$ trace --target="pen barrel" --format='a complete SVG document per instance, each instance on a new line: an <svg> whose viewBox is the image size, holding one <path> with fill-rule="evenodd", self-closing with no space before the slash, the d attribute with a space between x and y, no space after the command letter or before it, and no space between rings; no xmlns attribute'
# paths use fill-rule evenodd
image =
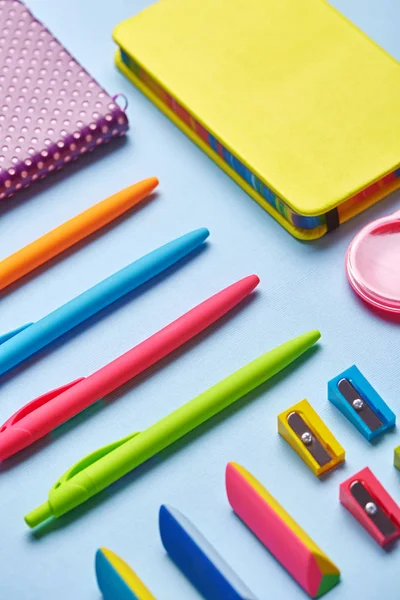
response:
<svg viewBox="0 0 400 600"><path fill-rule="evenodd" d="M0 345L0 376L92 316L168 268L199 246L208 236L208 229L199 229L183 236L167 244L134 262L118 272L112 275L27 328L14 337Z"/></svg>
<svg viewBox="0 0 400 600"><path fill-rule="evenodd" d="M307 350L319 339L320 335L318 331L312 331L286 343L263 355L190 401L155 424L121 445L98 461L93 463L84 470L87 475L94 484L97 492L111 484L206 421L211 418L285 368Z"/></svg>
<svg viewBox="0 0 400 600"><path fill-rule="evenodd" d="M0 264L0 291L6 287L98 230L117 218L143 199L157 186L158 182L156 178L149 178L126 188L93 206L59 226L3 260Z"/></svg>

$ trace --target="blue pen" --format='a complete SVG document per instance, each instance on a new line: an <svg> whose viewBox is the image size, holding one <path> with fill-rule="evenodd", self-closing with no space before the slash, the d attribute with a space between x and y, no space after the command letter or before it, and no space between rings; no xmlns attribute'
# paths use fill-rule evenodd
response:
<svg viewBox="0 0 400 600"><path fill-rule="evenodd" d="M95 314L162 272L196 249L207 239L209 232L206 228L200 228L164 245L141 258L99 283L46 316L34 323L30 323L0 337L0 376L16 366Z"/></svg>

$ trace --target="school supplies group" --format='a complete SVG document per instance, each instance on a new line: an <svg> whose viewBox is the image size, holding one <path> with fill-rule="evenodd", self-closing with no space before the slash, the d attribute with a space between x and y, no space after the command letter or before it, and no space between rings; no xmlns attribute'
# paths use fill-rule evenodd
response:
<svg viewBox="0 0 400 600"><path fill-rule="evenodd" d="M324 595L339 583L341 575L340 570L263 485L244 467L231 461L226 467L225 480L227 499L234 512L297 583L312 598L318 598ZM253 593L197 527L177 509L167 505L161 505L158 519L160 538L163 546L171 560L205 600L258 600ZM400 509L368 467L363 469L340 485L340 502L360 523L379 545L386 548L400 537ZM152 600L154 596L127 563L109 549L101 548L96 552L95 565L98 584L105 600Z"/></svg>
<svg viewBox="0 0 400 600"><path fill-rule="evenodd" d="M114 29L117 67L209 156L291 234L305 240L317 239L400 187L400 65L324 0L189 0L160 0ZM129 121L121 108L19 0L0 0L0 92L4 92L0 114L0 200L8 200L13 194L107 142L126 133ZM25 515L25 523L33 530L77 509L126 475L177 442L304 356L320 340L319 330L311 330L267 352L144 429L93 451L68 469L49 490L48 499ZM0 426L0 461L4 461L32 445L64 423L189 343L240 305L259 285L258 275L249 275L222 289L96 371L50 391L22 406ZM210 233L205 227L187 233L146 254L41 318L0 335L0 377L114 303L202 248ZM310 598L320 598L340 581L340 570L255 476L237 462L229 462L225 471L226 497L233 511ZM173 563L205 600L256 600L256 596L205 534L182 511L162 503L157 516L161 543ZM118 192L87 209L0 261L0 291L6 294L15 283L120 218L155 191L159 179L151 177ZM347 252L346 269L350 284L363 300L386 313L400 313L399 213L367 225L354 239ZM307 399L289 405L277 415L278 431L293 461L285 467L316 475L322 483L345 464L346 450ZM396 414L354 364L328 381L328 400L346 417L349 434L355 427L362 443L375 443L396 426ZM400 536L400 506L367 466L339 484L339 502L378 544L387 550ZM96 579L104 600L155 600L153 593L128 564L115 553L101 546L95 556ZM394 451L393 465L400 470L400 445ZM242 527L238 519L229 526Z"/></svg>

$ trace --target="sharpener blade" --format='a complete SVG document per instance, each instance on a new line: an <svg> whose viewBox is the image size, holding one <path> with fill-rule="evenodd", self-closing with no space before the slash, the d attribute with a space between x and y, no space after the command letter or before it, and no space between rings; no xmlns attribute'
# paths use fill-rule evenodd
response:
<svg viewBox="0 0 400 600"><path fill-rule="evenodd" d="M357 413L363 421L372 432L380 428L384 424L368 404L367 402L347 379L341 379L338 384L338 389L347 402ZM362 402L362 406L359 410L354 407L354 401L358 400Z"/></svg>
<svg viewBox="0 0 400 600"><path fill-rule="evenodd" d="M296 411L288 415L287 420L289 425L297 436L303 443L305 447L320 466L323 466L327 464L332 460L332 456L329 454L316 436L303 419ZM305 442L303 436L309 441Z"/></svg>
<svg viewBox="0 0 400 600"><path fill-rule="evenodd" d="M356 501L364 510L367 517L369 517L374 524L385 537L390 537L398 531L397 527L390 519L360 481L354 481L350 486L350 492Z"/></svg>

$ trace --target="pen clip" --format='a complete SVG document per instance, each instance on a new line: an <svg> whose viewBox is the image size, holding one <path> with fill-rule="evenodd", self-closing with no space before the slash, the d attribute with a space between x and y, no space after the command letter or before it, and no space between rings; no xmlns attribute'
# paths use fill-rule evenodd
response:
<svg viewBox="0 0 400 600"><path fill-rule="evenodd" d="M14 337L18 334L26 329L32 325L33 325L33 321L29 323L25 324L9 332L0 335L0 345L6 342L10 339Z"/></svg>
<svg viewBox="0 0 400 600"><path fill-rule="evenodd" d="M71 382L48 392L36 398L24 406L12 415L0 428L0 434L9 427L13 426L29 414L33 413L38 408L53 400L72 387L84 380L86 378L79 378Z"/></svg>
<svg viewBox="0 0 400 600"><path fill-rule="evenodd" d="M62 483L66 482L79 473L105 456L123 445L136 436L140 434L140 432L134 432L134 433L100 448L89 454L75 464L60 477L53 487L54 490L59 487Z"/></svg>

